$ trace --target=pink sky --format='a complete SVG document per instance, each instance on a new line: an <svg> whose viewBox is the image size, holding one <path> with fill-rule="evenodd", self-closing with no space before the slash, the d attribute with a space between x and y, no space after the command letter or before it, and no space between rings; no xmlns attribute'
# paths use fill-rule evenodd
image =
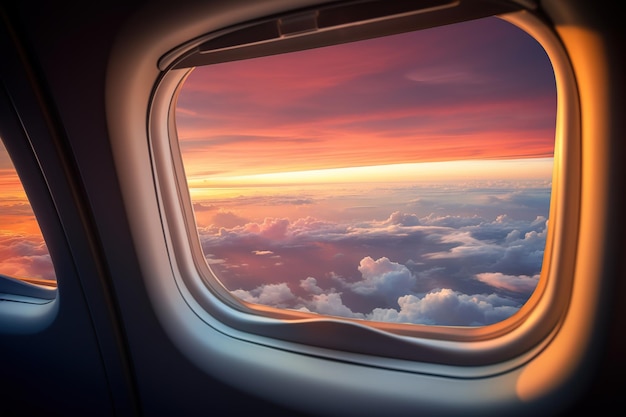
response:
<svg viewBox="0 0 626 417"><path fill-rule="evenodd" d="M189 178L205 178L315 169L461 159L499 159L545 157L552 156L554 144L554 116L556 101L552 69L542 49L526 35L506 22L490 19L369 41L198 68L191 73L182 90L177 107L178 132Z"/></svg>

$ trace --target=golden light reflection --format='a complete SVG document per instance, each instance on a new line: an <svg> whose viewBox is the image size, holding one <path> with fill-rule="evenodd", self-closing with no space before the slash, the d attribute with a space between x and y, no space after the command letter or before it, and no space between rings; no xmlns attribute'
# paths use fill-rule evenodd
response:
<svg viewBox="0 0 626 417"><path fill-rule="evenodd" d="M490 180L499 179L504 180L537 179L549 178L552 172L553 158L535 158L533 159L484 160L469 160L413 163L312 170L260 174L256 175L224 176L217 175L204 178L193 178L188 181L189 186L196 195L203 189L213 196L217 193L228 194L227 188L231 188L240 194L243 187L284 186L325 184L382 183L394 183L456 182L464 180ZM211 192L207 188L223 189Z"/></svg>

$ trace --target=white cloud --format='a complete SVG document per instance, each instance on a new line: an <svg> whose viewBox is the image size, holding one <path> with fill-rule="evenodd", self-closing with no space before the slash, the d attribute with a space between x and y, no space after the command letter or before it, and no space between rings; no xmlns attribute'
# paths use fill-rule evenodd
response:
<svg viewBox="0 0 626 417"><path fill-rule="evenodd" d="M512 275L523 275L519 271L527 271L533 273L538 273L542 264L545 245L547 219L540 217L531 222L514 221L509 219L505 214L497 217L493 222L482 224L477 227L462 228L448 231L448 233L432 235L439 243L453 245L448 250L432 252L423 256L427 259L438 260L443 263L447 259L466 259L471 257L474 265L489 266L488 270L500 270Z"/></svg>
<svg viewBox="0 0 626 417"><path fill-rule="evenodd" d="M350 318L364 318L363 314L354 312L349 308L343 304L340 293L333 293L313 295L311 301L306 303L306 307L311 311L320 314Z"/></svg>
<svg viewBox="0 0 626 417"><path fill-rule="evenodd" d="M307 293L317 294L321 294L324 290L318 286L316 278L312 277L308 277L305 279L300 281L300 287L304 289Z"/></svg>
<svg viewBox="0 0 626 417"><path fill-rule="evenodd" d="M416 226L420 224L420 221L418 216L414 214L399 212L401 211L394 211L384 223L384 224L388 224L406 226Z"/></svg>
<svg viewBox="0 0 626 417"><path fill-rule="evenodd" d="M347 282L343 281L344 285L354 292L361 295L381 295L395 299L400 295L403 295L411 292L416 282L415 276L410 272L406 266L392 261L385 257L380 258L376 261L372 258L368 256L361 260L358 269L362 276L362 280L354 282Z"/></svg>
<svg viewBox="0 0 626 417"><path fill-rule="evenodd" d="M521 275L520 276L506 275L498 272L496 273L482 273L475 275L478 280L496 288L501 288L506 290L520 293L529 294L533 292L537 285L539 278L538 274L533 276Z"/></svg>
<svg viewBox="0 0 626 417"><path fill-rule="evenodd" d="M398 299L400 310L376 308L366 316L368 320L405 323L424 324L474 326L492 324L507 318L516 312L520 308L509 300L493 294L489 295L467 295L448 289L442 289L431 292L420 298L414 295L406 295Z"/></svg>
<svg viewBox="0 0 626 417"><path fill-rule="evenodd" d="M245 301L259 304L281 308L289 308L292 301L296 299L295 295L291 291L286 283L282 283L278 284L266 284L258 287L250 291L239 289L231 292L233 295Z"/></svg>
<svg viewBox="0 0 626 417"><path fill-rule="evenodd" d="M369 313L365 314L354 311L342 301L341 294L333 289L326 291L319 287L315 278L309 277L299 283L311 296L307 298L296 297L285 283L262 285L250 291L239 290L233 291L234 295L245 301L280 308L285 308L325 315L385 322L416 324L467 326L482 326L502 321L518 311L520 305L509 299L493 294L480 294L468 295L446 288L432 291L420 297L412 294L408 294L398 297L397 301L399 308L375 308Z"/></svg>
<svg viewBox="0 0 626 417"><path fill-rule="evenodd" d="M426 225L457 229L459 228L471 226L476 226L484 223L486 221L482 218L477 216L456 216L452 215L438 216L433 213L420 219L421 223Z"/></svg>
<svg viewBox="0 0 626 417"><path fill-rule="evenodd" d="M469 231L454 231L440 238L440 243L447 243L458 244L449 250L444 252L437 252L426 255L427 258L434 259L457 258L463 258L473 256L479 256L483 255L490 256L496 255L503 251L503 246L498 244L487 242L474 238Z"/></svg>

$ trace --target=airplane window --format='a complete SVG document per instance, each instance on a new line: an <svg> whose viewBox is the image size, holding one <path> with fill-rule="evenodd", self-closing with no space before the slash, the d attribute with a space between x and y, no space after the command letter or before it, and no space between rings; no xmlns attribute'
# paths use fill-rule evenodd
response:
<svg viewBox="0 0 626 417"><path fill-rule="evenodd" d="M556 88L553 68L543 48L524 31L499 18L485 18L451 25L326 47L197 67L190 73L180 91L176 108L176 127L198 232L205 259L217 279L234 297L254 305L380 322L464 326L483 326L499 322L515 314L527 301L540 281L550 210L556 115Z"/></svg>
<svg viewBox="0 0 626 417"><path fill-rule="evenodd" d="M44 285L48 287L56 287L56 279L49 252L21 182L1 139L0 142L0 191L1 195L0 206L0 274L35 284Z"/></svg>

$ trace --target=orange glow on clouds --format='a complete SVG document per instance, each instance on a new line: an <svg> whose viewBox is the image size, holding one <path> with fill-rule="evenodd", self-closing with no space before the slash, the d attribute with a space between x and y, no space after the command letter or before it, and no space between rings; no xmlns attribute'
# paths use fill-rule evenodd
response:
<svg viewBox="0 0 626 417"><path fill-rule="evenodd" d="M48 251L39 227L20 180L15 171L3 145L0 140L0 274L21 278L40 278L50 280L55 280L54 272Z"/></svg>

